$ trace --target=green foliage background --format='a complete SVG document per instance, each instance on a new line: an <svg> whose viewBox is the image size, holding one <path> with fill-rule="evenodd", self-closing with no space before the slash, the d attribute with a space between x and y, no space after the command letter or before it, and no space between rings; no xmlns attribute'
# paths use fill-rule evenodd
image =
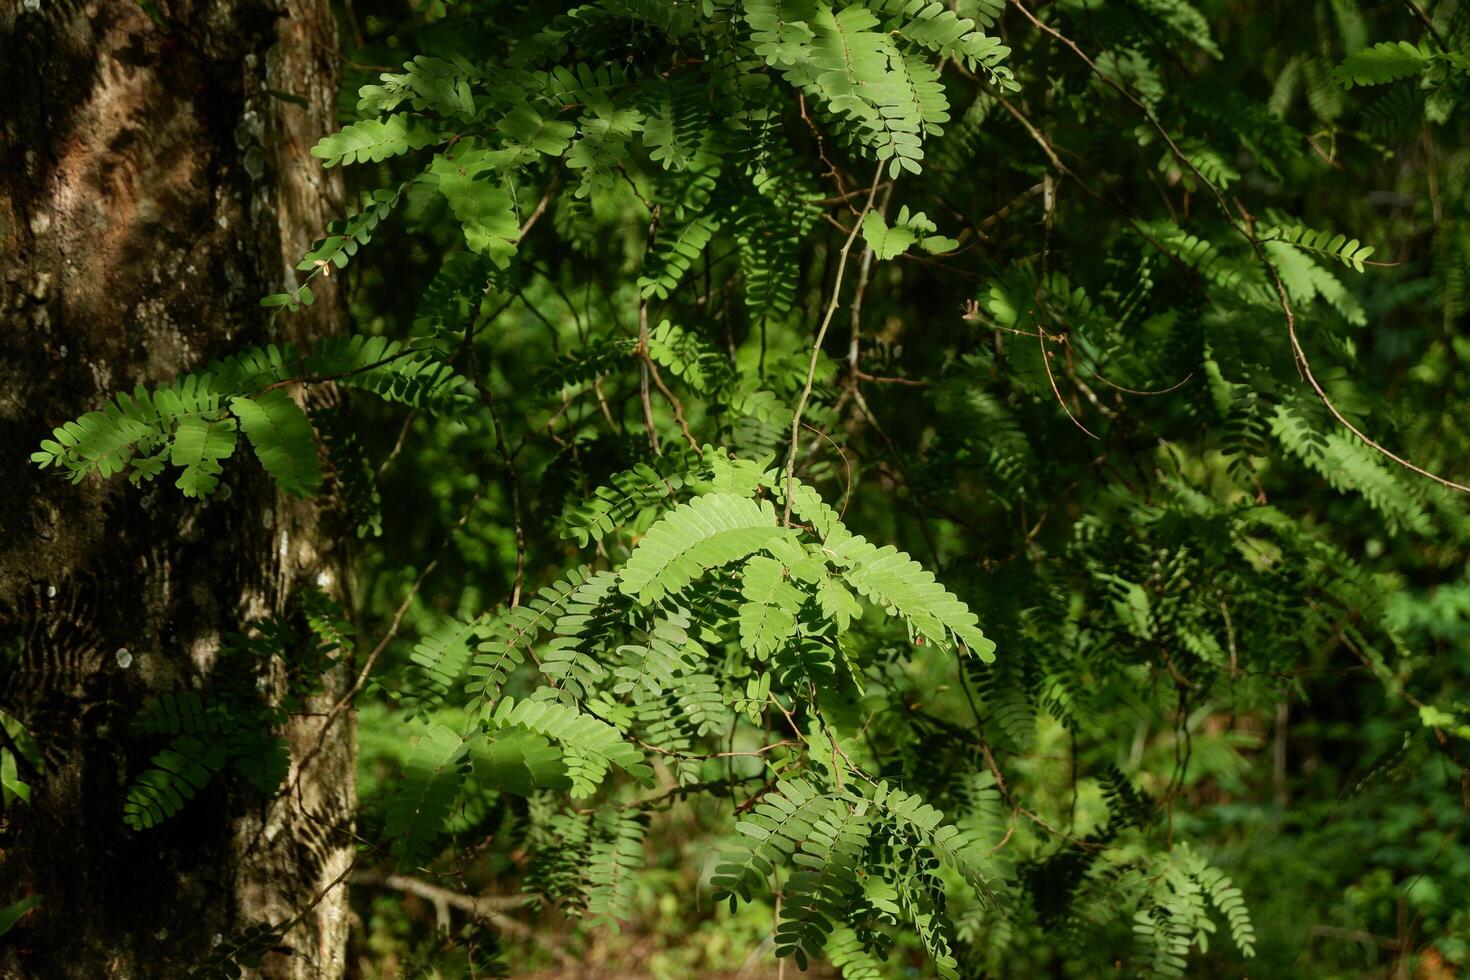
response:
<svg viewBox="0 0 1470 980"><path fill-rule="evenodd" d="M36 458L72 472L151 479L172 465L183 493L208 496L242 432L284 493L339 495L361 529L356 666L374 654L360 699L361 966L368 975L472 975L623 961L658 976L770 973L773 953L851 977L1056 975L1451 976L1470 969L1470 730L1466 497L1444 481L1465 478L1470 155L1462 102L1470 76L1470 9L1461 3L910 0L604 0L575 7L469 0L344 8L343 129L313 152L349 172L361 199L266 305L289 317L320 275L348 277L358 336L311 351L250 351L159 392L137 392L57 433ZM233 758L219 747L210 759L155 760L128 819L156 824ZM209 723L257 740L289 705L232 707L226 691L190 722L155 706L153 728L177 755ZM529 897L438 933L432 905L381 884L394 871L458 893ZM302 682L352 649L316 599L310 641L281 641L260 656L315 650ZM347 411L306 414L287 393L321 383L356 388ZM268 793L280 775L241 772Z"/></svg>

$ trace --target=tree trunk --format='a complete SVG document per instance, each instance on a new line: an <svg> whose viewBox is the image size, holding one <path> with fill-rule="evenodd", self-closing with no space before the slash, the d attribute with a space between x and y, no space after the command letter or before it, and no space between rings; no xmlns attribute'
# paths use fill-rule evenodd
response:
<svg viewBox="0 0 1470 980"><path fill-rule="evenodd" d="M209 504L184 499L165 477L137 488L120 477L73 484L26 461L52 427L139 383L156 384L249 344L307 340L341 329L340 300L326 283L314 307L269 326L257 299L281 288L295 261L340 207L341 187L307 150L331 126L336 95L335 26L322 0L46 0L0 0L0 60L8 90L0 142L0 478L0 647L12 664L0 676L0 708L26 725L45 753L30 805L15 804L0 819L0 907L32 894L44 899L0 944L0 976L114 978L182 976L248 926L303 918L268 953L259 971L269 977L337 977L344 969L347 922L345 886L328 890L350 861L354 738L349 712L336 720L295 791L270 800L226 778L217 778L177 816L150 830L130 831L122 821L125 788L158 746L129 733L129 720L149 695L205 686L222 636L288 607L293 594L312 584L345 599L347 559L334 509L280 497L242 444ZM346 667L328 674L323 693L285 725L293 768L317 744L325 711L347 688ZM267 698L280 691L279 665L261 682Z"/></svg>

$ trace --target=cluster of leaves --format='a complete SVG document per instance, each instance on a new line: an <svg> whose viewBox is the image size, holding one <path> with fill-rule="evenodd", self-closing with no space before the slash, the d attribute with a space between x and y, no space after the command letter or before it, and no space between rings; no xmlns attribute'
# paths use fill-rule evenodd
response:
<svg viewBox="0 0 1470 980"><path fill-rule="evenodd" d="M329 380L372 393L379 398L431 411L442 410L462 395L456 372L436 353L378 337L354 336L326 341L308 353L274 345L247 350L151 390L139 384L132 394L120 393L103 408L57 427L31 458L38 466L62 468L74 483L93 473L105 477L124 472L134 484L153 480L171 464L180 471L174 484L188 497L208 497L219 487L224 461L233 455L243 432L260 463L284 493L299 497L312 496L323 487L324 474L312 421L288 390L293 386ZM335 460L347 479L355 473L354 457ZM329 442L341 454L350 452L355 444L346 438Z"/></svg>
<svg viewBox="0 0 1470 980"><path fill-rule="evenodd" d="M149 767L134 777L127 791L122 819L135 830L152 829L177 813L221 772L236 776L262 796L272 795L286 776L291 758L279 732L291 714L303 710L306 697L320 692L321 676L352 653L340 608L321 591L300 592L294 617L273 616L253 625L250 635L229 635L222 643L205 687L166 692L146 700L129 724L130 733L142 743L166 740L150 761ZM272 673L284 675L285 685L273 691Z"/></svg>
<svg viewBox="0 0 1470 980"><path fill-rule="evenodd" d="M310 422L322 433L360 528L384 532L363 563L366 618L388 622L432 549L440 563L404 619L418 639L390 645L363 716L363 832L399 865L538 893L597 928L635 915L639 882L659 869L657 814L727 803L697 830L719 862L685 872L734 906L769 904L776 955L831 963L852 979L899 975L923 959L941 976L1098 975L1125 961L1140 975L1291 973L1323 964L1297 958L1322 935L1392 934L1381 946L1462 966L1467 851L1453 839L1466 731L1463 577L1470 531L1464 498L1388 458L1370 434L1425 471L1462 473L1470 424L1464 387L1470 155L1462 113L1470 16L1448 0L1423 15L1321 0L1290 29L1220 2L924 0L599 0L558 12L506 0L465 0L402 32L370 27L364 64L414 55L400 70L357 79L356 113L314 153L361 181L363 205L319 242L270 305L282 316L311 300L310 277L357 262L359 319L375 334L300 352L251 352L60 427L36 458L73 474L153 476L172 462L185 493L208 493L241 428L282 490L308 494L324 486ZM287 392L334 381L383 396L329 423L304 414ZM1349 823L1332 772L1362 785ZM1309 869L1315 888L1283 889L1283 868ZM890 544L922 542L930 571ZM1411 900L1434 931L1400 926ZM379 489L364 453L393 463ZM1381 788L1390 777L1414 788L1408 802ZM1323 952L1344 973L1360 966L1342 950ZM1312 848L1342 859L1317 869Z"/></svg>

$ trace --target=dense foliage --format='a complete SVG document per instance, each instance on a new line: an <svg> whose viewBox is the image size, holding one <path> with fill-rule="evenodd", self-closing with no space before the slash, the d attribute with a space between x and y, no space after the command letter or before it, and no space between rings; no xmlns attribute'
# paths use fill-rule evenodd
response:
<svg viewBox="0 0 1470 980"><path fill-rule="evenodd" d="M244 439L284 494L335 494L362 533L357 634L319 594L232 644L212 687L150 702L128 735L158 747L119 818L154 834L210 778L242 778L268 795L289 791L270 733L293 708L252 698L251 671L283 658L298 696L331 664L351 661L361 733L360 881L530 897L443 936L378 892L364 892L364 961L462 975L605 946L617 922L653 936L662 970L734 970L768 955L837 967L845 977L1067 975L1365 975L1393 964L1433 977L1470 969L1470 726L1466 476L1470 147L1460 100L1470 91L1470 9L1463 4L1145 0L603 0L573 7L472 0L392 10L348 5L344 127L313 150L326 166L351 166L360 199L264 305L289 318L321 276L349 276L359 333L316 348L240 351L164 388L137 391L57 430L35 457L78 478L165 476L187 495L214 498ZM268 922L213 954L227 972L283 925ZM25 799L21 769L5 753L5 800ZM349 401L303 395L349 386ZM581 924L546 924L553 905Z"/></svg>

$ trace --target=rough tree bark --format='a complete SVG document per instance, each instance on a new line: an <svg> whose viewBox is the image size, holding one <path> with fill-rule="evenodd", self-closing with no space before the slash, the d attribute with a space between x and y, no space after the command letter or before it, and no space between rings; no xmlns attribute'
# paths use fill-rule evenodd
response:
<svg viewBox="0 0 1470 980"><path fill-rule="evenodd" d="M151 831L130 832L121 821L125 786L155 748L128 735L128 720L148 695L203 685L222 635L286 607L292 593L311 583L342 597L347 566L332 508L280 498L242 444L210 504L184 500L166 478L136 489L121 478L72 484L26 460L52 426L92 409L116 391L160 382L245 345L311 338L340 328L342 307L328 285L311 311L268 326L257 299L281 288L289 269L340 206L341 189L307 152L331 124L336 92L335 27L325 0L155 0L147 10L136 0L0 0L0 63L8 92L0 136L0 536L0 647L14 662L0 674L0 708L28 726L46 755L31 801L0 816L0 907L35 893L45 899L0 943L0 975L8 977L176 977L210 954L213 941L260 922L283 922L305 907L348 866L354 737L349 717L339 718L295 794L268 801L220 778L178 816ZM344 888L336 888L267 957L260 972L271 977L337 977L344 971L347 920ZM340 667L312 709L288 723L286 736L297 761L316 744L323 710L347 687Z"/></svg>

